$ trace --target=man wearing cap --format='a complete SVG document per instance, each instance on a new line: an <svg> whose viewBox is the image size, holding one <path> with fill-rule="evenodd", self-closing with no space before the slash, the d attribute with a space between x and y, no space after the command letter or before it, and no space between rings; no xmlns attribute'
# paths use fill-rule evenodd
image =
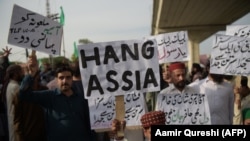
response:
<svg viewBox="0 0 250 141"><path fill-rule="evenodd" d="M163 102L160 102L166 100L164 97L166 95L182 95L191 94L189 95L195 94L199 94L198 91L198 89L194 89L193 87L187 85L186 80L186 68L184 63L180 62L175 62L170 64L169 69L170 75L172 82L168 87L160 91L159 95L157 96L156 109L154 110L161 110L167 113L166 109L168 110L169 107L164 106ZM199 124L199 122L195 121L195 122L187 120L184 119L188 119L186 117L181 120L179 119L178 121L171 118L177 118L175 117L170 118L170 114L166 114L166 124ZM183 109L183 107L176 106L175 110L179 109ZM175 113L173 112L169 111L172 113ZM183 113L182 114L185 116Z"/></svg>
<svg viewBox="0 0 250 141"><path fill-rule="evenodd" d="M162 111L152 111L147 113L145 113L142 117L141 115L141 119L140 119L143 131L144 136L146 140L146 141L150 141L151 139L151 126L154 125L165 125L166 120L165 119L165 113ZM114 134L116 134L118 129L122 128L125 129L126 125L126 121L120 121L116 119L112 121L111 130L113 131L109 133ZM136 141L139 139L132 138L134 139L127 140L125 135L125 137L118 138L114 138L114 140L112 141L127 141L136 140ZM132 132L131 134L133 134ZM114 136L113 134L112 136Z"/></svg>
<svg viewBox="0 0 250 141"><path fill-rule="evenodd" d="M169 94L173 93L176 94L189 93L193 93L196 91L190 87L185 84L187 84L186 73L187 73L186 70L185 64L181 62L173 62L175 63L171 63L169 67L170 76L172 81L172 84L168 85L170 86L166 88L161 91L160 94Z"/></svg>
<svg viewBox="0 0 250 141"><path fill-rule="evenodd" d="M140 120L141 121L144 134L145 138L149 141L151 140L151 126L154 125L165 125L166 120L165 117L165 113L162 111L153 111L149 112L143 115Z"/></svg>

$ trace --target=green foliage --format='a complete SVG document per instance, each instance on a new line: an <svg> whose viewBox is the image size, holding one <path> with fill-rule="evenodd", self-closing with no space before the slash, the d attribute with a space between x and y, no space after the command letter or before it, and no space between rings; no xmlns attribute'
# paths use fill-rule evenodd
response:
<svg viewBox="0 0 250 141"><path fill-rule="evenodd" d="M92 41L86 38L82 38L84 39L79 39L78 43L79 41L79 44L81 44L94 43Z"/></svg>
<svg viewBox="0 0 250 141"><path fill-rule="evenodd" d="M62 56L57 56L59 57L52 57L52 61L50 58L44 58L38 59L42 62L40 63L48 63L53 67L51 68L55 68L63 64L70 64L71 63L69 59Z"/></svg>
<svg viewBox="0 0 250 141"><path fill-rule="evenodd" d="M75 54L72 54L71 59L72 62L76 62L74 61L78 60L78 57L75 56Z"/></svg>

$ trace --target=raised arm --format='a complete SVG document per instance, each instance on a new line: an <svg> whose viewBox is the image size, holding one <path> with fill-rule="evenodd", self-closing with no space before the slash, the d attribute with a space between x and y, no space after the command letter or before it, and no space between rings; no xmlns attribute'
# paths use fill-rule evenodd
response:
<svg viewBox="0 0 250 141"><path fill-rule="evenodd" d="M36 56L33 52L32 54L29 58L25 68L25 75L21 83L20 87L19 98L22 100L31 102L39 104L45 107L51 106L51 98L53 95L54 91L45 90L43 91L32 91L32 88L34 84L34 79L38 74L39 76L38 70L39 70L37 61Z"/></svg>
<svg viewBox="0 0 250 141"><path fill-rule="evenodd" d="M1 56L0 57L7 57L10 56L8 55L12 53L11 52L12 48L8 48L7 45L5 49L3 47L2 51L3 49L3 55Z"/></svg>

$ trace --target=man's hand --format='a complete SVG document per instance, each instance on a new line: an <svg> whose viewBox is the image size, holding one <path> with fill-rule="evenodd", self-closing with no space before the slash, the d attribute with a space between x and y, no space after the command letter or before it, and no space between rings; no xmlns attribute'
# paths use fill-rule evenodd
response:
<svg viewBox="0 0 250 141"><path fill-rule="evenodd" d="M3 54L4 57L8 57L10 55L8 54L12 54L11 53L12 48L8 48L7 45L5 49L4 48L2 49L4 53Z"/></svg>
<svg viewBox="0 0 250 141"><path fill-rule="evenodd" d="M38 64L37 58L35 54L35 51L32 51L32 55L28 57L27 67L28 67L29 74L31 74L33 76L37 73L39 69Z"/></svg>
<svg viewBox="0 0 250 141"><path fill-rule="evenodd" d="M110 138L114 138L119 140L124 138L124 136L120 137L117 136L117 132L121 130L124 130L126 126L126 121L125 120L121 121L117 120L119 119L115 119L112 121L111 128L111 132L109 134Z"/></svg>

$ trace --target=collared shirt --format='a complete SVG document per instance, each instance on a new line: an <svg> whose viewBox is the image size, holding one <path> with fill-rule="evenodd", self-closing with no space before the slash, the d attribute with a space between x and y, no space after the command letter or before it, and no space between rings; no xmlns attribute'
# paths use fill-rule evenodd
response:
<svg viewBox="0 0 250 141"><path fill-rule="evenodd" d="M194 89L196 89L194 90L200 92L200 86L203 82L207 80L207 78L203 79L200 80L198 79L189 84L188 86L192 87Z"/></svg>
<svg viewBox="0 0 250 141"><path fill-rule="evenodd" d="M199 92L195 90L197 89L194 89L191 87L187 85L186 85L182 91L178 90L174 85L175 84L170 84L169 87L166 88L161 91L160 92L158 96L157 99L158 100L160 96L159 95L172 94L194 94ZM159 104L157 101L155 110L160 110L162 109L159 109L159 105L157 104Z"/></svg>
<svg viewBox="0 0 250 141"><path fill-rule="evenodd" d="M197 91L191 87L187 85L186 85L182 91L178 90L174 85L175 84L170 84L169 87L166 88L159 92L161 93L158 94L180 94L193 93L197 93Z"/></svg>
<svg viewBox="0 0 250 141"><path fill-rule="evenodd" d="M233 89L232 85L226 82L222 82L221 84L218 84L208 79L208 76L200 85L200 93L204 93L207 97L210 111L211 119L211 124L213 125L222 124L226 124L230 125L233 124L234 106L234 96Z"/></svg>
<svg viewBox="0 0 250 141"><path fill-rule="evenodd" d="M31 85L33 81L32 77L28 74L23 80L20 87L20 91L19 98L23 100L36 103L41 105L45 109L46 122L48 141L82 141L86 140L87 141L91 140L90 129L86 122L89 122L85 115L86 109L85 111L86 106L85 102L82 96L73 90L73 95L68 97L61 93L59 89L52 90L38 91L32 91L29 89L27 90Z"/></svg>

